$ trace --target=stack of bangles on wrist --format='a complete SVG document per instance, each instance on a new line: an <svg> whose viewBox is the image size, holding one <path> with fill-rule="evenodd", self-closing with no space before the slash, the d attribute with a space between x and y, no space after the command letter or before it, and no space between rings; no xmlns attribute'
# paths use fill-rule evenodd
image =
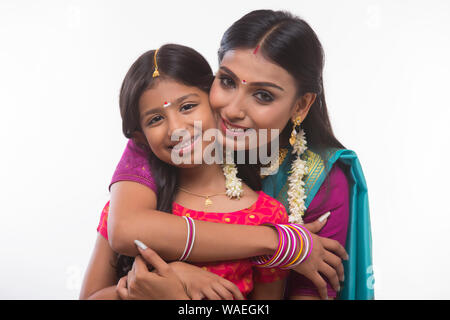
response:
<svg viewBox="0 0 450 320"><path fill-rule="evenodd" d="M277 267L281 269L292 269L307 259L310 255L313 244L311 235L305 227L299 224L275 224L269 223L264 225L272 226L278 231L279 243L278 247L275 253L272 257L268 256L262 256L251 258L252 263L258 267L267 268L272 268ZM179 260L182 261L186 261L191 253L195 239L195 224L193 219L189 217L183 216L186 221L188 230L186 245L183 253Z"/></svg>
<svg viewBox="0 0 450 320"><path fill-rule="evenodd" d="M281 269L292 269L307 259L310 255L313 243L311 235L305 227L299 224L274 224L270 223L265 225L273 226L278 231L279 241L278 247L275 253L272 257L268 256L260 256L252 259L252 263L258 267L267 268L272 268L277 267Z"/></svg>

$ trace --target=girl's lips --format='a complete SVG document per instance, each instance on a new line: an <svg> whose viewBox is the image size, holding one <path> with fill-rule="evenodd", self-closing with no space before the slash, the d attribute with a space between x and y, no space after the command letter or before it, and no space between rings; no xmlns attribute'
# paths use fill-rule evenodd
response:
<svg viewBox="0 0 450 320"><path fill-rule="evenodd" d="M226 135L234 136L238 136L245 135L245 132L247 128L239 126L229 124L228 122L221 117L220 119L221 119L220 123L222 131ZM230 128L231 127L237 128L237 130L232 130L227 127L227 124Z"/></svg>
<svg viewBox="0 0 450 320"><path fill-rule="evenodd" d="M174 146L172 150L177 152L182 155L183 153L191 151L194 147L201 139L199 139L203 136L201 134L191 138L191 143L186 145L184 142L180 142L180 143Z"/></svg>

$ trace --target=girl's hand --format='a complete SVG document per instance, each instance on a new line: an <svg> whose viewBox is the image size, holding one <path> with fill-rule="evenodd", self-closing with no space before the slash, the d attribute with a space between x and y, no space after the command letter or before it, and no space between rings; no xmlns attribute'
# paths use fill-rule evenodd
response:
<svg viewBox="0 0 450 320"><path fill-rule="evenodd" d="M127 276L122 277L117 285L116 290L121 299L126 300L187 300L189 299L184 288L183 284L174 271L156 252L149 248L143 249L138 247L142 256L136 256L132 269ZM149 272L146 262L155 268L155 272Z"/></svg>
<svg viewBox="0 0 450 320"><path fill-rule="evenodd" d="M326 214L317 220L309 224L304 225L312 234L313 247L309 258L293 269L294 270L306 277L315 284L322 299L327 299L327 284L321 275L325 275L330 282L335 291L340 291L340 286L339 281L344 281L344 270L341 259L348 260L348 255L344 247L338 242L334 240L318 236L314 234L321 230L326 223Z"/></svg>
<svg viewBox="0 0 450 320"><path fill-rule="evenodd" d="M189 297L193 300L200 300L204 298L211 300L233 300L233 297L238 300L244 300L243 295L235 284L215 274L193 265L182 262L172 262L170 265L181 280L186 288L186 291Z"/></svg>

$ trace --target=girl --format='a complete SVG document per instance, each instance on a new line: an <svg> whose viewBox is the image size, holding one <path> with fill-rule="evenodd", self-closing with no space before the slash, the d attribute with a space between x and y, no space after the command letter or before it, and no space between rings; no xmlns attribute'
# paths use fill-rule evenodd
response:
<svg viewBox="0 0 450 320"><path fill-rule="evenodd" d="M333 135L327 112L322 79L323 61L323 50L317 36L306 22L288 13L265 10L258 10L248 14L232 25L224 35L219 52L220 69L215 78L210 94L210 106L219 113L218 126L226 133L236 128L271 129L281 129L280 146L280 165L277 174L262 179L263 190L284 204L292 218L299 222L302 217L307 223L315 220L320 213L331 211L326 225L319 233L320 237L314 236L314 250L323 250L290 275L287 297L302 299L317 297L336 297L342 270L340 260L328 250L339 252L336 242L330 242L328 238L335 239L347 247L351 259L345 267L345 281L339 297L345 299L373 299L371 245L370 222L368 210L367 189L361 167L355 153L345 149ZM182 241L177 242L174 235L156 229L157 219L149 199L159 196L160 190L155 188L154 179L158 181L157 167L142 166L145 153L131 139L114 175L111 185L110 228L110 243L118 252L133 255L137 252L132 243L137 237L150 245L166 259L176 259L175 251L183 246ZM231 259L248 257L273 251L273 238L262 235L265 229L251 230L236 228L232 232L225 226L217 226L199 225L198 242L191 259L217 260L225 257ZM304 131L308 148L294 148L296 141L303 141ZM184 225L180 222L177 231L182 232ZM224 251L213 250L218 246L224 246ZM217 239L212 236L220 232L221 238ZM170 239L171 247L164 240ZM292 135L293 144L288 143ZM346 254L337 253L341 258Z"/></svg>
<svg viewBox="0 0 450 320"><path fill-rule="evenodd" d="M204 58L192 49L176 45L165 45L158 50L145 53L135 62L125 77L120 96L120 104L124 131L136 133L136 138L149 147L150 161L153 167L158 167L160 194L156 208L161 211L172 212L174 216L183 216L205 221L252 225L267 223L282 224L288 223L288 216L283 205L261 191L255 192L230 173L230 168L216 164L206 164L196 157L195 148L200 145L202 151L210 144L202 139L204 133L195 131L195 121L202 123L202 131L215 128L217 121L209 107L208 94L213 78L212 71ZM284 278L288 275L287 271L274 268L270 269L255 268L249 258L224 262L213 262L200 264L203 268L233 282L245 297L264 299L282 299L284 294ZM124 276L130 271L132 264L131 258L120 256L117 266L117 278ZM103 243L108 239L106 215L104 216L98 230L104 238ZM177 164L174 160L174 154L182 154L190 163ZM307 244L291 257L304 257L309 253ZM190 137L177 142L170 138L177 132L186 134ZM104 251L112 251L110 249L98 250L93 260L106 255ZM91 264L85 279L93 278L88 275L96 271L97 266ZM214 197L214 201L202 199L202 193ZM170 223L161 227L171 229ZM286 261L287 267L292 261ZM87 282L86 287L93 286Z"/></svg>

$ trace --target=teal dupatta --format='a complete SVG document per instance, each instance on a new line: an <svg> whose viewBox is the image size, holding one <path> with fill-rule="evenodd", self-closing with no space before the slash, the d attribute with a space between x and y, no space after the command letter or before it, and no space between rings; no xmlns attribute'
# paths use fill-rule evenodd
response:
<svg viewBox="0 0 450 320"><path fill-rule="evenodd" d="M349 255L349 260L343 262L344 267L345 279L338 298L345 300L374 300L373 277L371 232L367 188L362 169L356 154L352 150L340 149L332 149L321 155L308 150L302 155L302 159L306 161L308 166L308 174L305 178L305 192L307 196L305 203L307 209L332 167L337 161L347 166L347 176L350 186L350 202L349 223L346 242L346 250ZM289 211L289 204L287 199L288 183L288 174L291 169L292 157L292 148L289 148L287 156L280 166L278 172L263 179L262 188L264 192L280 201ZM327 159L325 166L323 157Z"/></svg>

